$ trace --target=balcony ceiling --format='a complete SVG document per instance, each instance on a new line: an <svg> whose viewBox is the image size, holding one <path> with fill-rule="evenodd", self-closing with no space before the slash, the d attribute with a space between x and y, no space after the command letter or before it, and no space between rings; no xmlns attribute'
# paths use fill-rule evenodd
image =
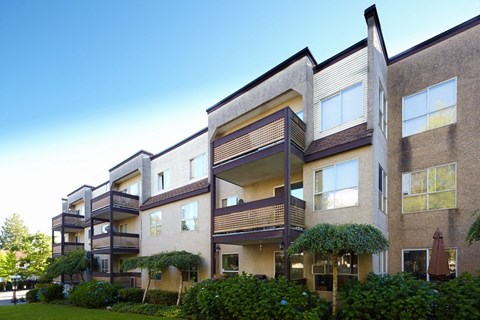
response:
<svg viewBox="0 0 480 320"><path fill-rule="evenodd" d="M277 153L277 154L254 161L217 174L216 176L221 179L242 187L263 181L283 176L284 170L284 160L283 153ZM303 171L303 161L295 156L291 155L291 174Z"/></svg>

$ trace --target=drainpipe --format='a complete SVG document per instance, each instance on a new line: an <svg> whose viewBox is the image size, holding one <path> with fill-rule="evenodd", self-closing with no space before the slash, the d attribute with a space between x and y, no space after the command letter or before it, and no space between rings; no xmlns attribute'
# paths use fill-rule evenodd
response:
<svg viewBox="0 0 480 320"><path fill-rule="evenodd" d="M288 246L290 245L290 238L291 240L290 231L290 199L291 183L290 179L291 171L290 157L291 147L291 122L290 118L291 116L291 112L289 108L286 108L284 114L285 123L284 136L284 238L283 240L285 244L283 249L284 253L284 260L285 276L289 281L291 277L290 272L290 259L287 253Z"/></svg>

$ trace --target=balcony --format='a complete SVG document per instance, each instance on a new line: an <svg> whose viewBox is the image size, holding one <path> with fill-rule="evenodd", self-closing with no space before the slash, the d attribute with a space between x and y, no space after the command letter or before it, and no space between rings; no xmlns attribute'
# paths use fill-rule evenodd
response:
<svg viewBox="0 0 480 320"><path fill-rule="evenodd" d="M54 256L59 255L78 250L84 249L84 243L64 242L63 244L59 243L53 244L52 249L52 253ZM62 250L62 244L63 246L63 253Z"/></svg>
<svg viewBox="0 0 480 320"><path fill-rule="evenodd" d="M228 207L216 209L214 215L214 236L238 235L255 232L262 232L263 239L280 237L286 225L285 218L285 206L283 197L274 197L272 198L264 199ZM290 220L290 228L299 231L305 230L305 202L292 196L289 204ZM247 239L242 236L237 239Z"/></svg>
<svg viewBox="0 0 480 320"><path fill-rule="evenodd" d="M288 108L276 112L252 124L238 130L226 136L214 141L214 166L224 162L277 143L284 140L286 136L286 124L290 124L291 131L290 140L300 149L304 152L305 146L305 134L306 126L300 118Z"/></svg>
<svg viewBox="0 0 480 320"><path fill-rule="evenodd" d="M122 287L132 287L141 288L141 272L114 272L113 274L104 272L97 272L93 271L92 276L95 280L100 281L110 282L113 277L113 283L121 286Z"/></svg>
<svg viewBox="0 0 480 320"><path fill-rule="evenodd" d="M98 219L110 220L110 213L114 214L113 215L113 220L120 220L128 218L139 214L139 197L137 196L112 190L92 199L92 217Z"/></svg>
<svg viewBox="0 0 480 320"><path fill-rule="evenodd" d="M63 229L64 232L78 232L79 230L83 230L83 227L85 219L83 215L79 215L76 211L72 211L74 212L62 213L52 218L52 229L56 231L60 231Z"/></svg>
<svg viewBox="0 0 480 320"><path fill-rule="evenodd" d="M92 241L92 249L95 254L126 254L139 253L139 234L125 233L113 232L113 244L111 247L111 234L107 233L98 235L94 235Z"/></svg>

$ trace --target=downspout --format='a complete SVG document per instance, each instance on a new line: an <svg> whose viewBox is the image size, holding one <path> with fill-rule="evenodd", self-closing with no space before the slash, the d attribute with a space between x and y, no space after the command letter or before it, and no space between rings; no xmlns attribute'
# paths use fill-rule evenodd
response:
<svg viewBox="0 0 480 320"><path fill-rule="evenodd" d="M286 108L284 112L285 125L284 136L284 241L284 249L283 247L284 255L284 259L285 277L289 280L291 279L290 268L290 258L287 253L288 248L290 244L291 237L290 232L291 217L290 216L290 199L291 183L290 179L291 171L291 159L290 155L291 149L291 118L291 112L289 108Z"/></svg>

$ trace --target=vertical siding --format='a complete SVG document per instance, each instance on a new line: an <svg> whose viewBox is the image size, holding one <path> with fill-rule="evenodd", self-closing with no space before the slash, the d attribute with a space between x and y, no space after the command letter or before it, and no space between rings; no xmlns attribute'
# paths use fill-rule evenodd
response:
<svg viewBox="0 0 480 320"><path fill-rule="evenodd" d="M314 138L315 140L367 121L367 94L368 90L367 85L368 62L367 47L356 52L335 64L328 67L320 71L314 75ZM363 86L363 117L328 130L321 133L320 123L321 125L320 101L358 82L362 82Z"/></svg>

